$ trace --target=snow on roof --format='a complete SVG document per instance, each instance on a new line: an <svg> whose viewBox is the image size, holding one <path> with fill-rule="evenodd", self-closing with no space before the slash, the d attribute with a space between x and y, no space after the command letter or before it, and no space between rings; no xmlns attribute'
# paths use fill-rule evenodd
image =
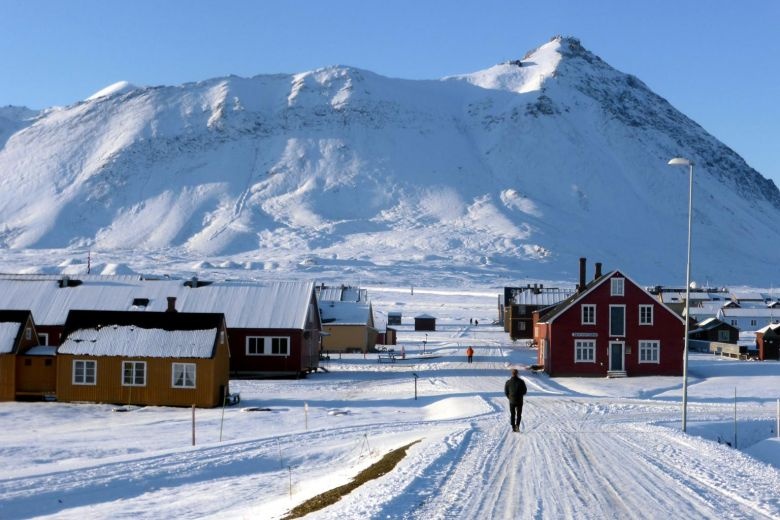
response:
<svg viewBox="0 0 780 520"><path fill-rule="evenodd" d="M14 341L16 338L22 325L18 322L0 322L0 354L5 354L12 353L14 348Z"/></svg>
<svg viewBox="0 0 780 520"><path fill-rule="evenodd" d="M721 316L726 317L776 317L780 320L780 310L776 309L763 307L759 308L736 308L722 307L719 312Z"/></svg>
<svg viewBox="0 0 780 520"><path fill-rule="evenodd" d="M37 356L52 356L56 354L57 347L46 345L39 345L35 346L24 352L24 355Z"/></svg>
<svg viewBox="0 0 780 520"><path fill-rule="evenodd" d="M575 291L574 289L543 288L537 292L533 288L515 292L513 302L518 305L535 305L548 306L555 305L574 295Z"/></svg>
<svg viewBox="0 0 780 520"><path fill-rule="evenodd" d="M271 281L217 282L192 288L186 285L184 280L162 279L145 279L139 276L106 276L92 275L72 277L71 281L82 281L78 286L60 287L61 276L16 276L0 275L0 308L31 310L35 323L43 325L64 325L69 310L131 310L166 311L168 297L176 297L176 309L183 312L224 313L228 328L304 328L314 285L312 281ZM134 306L133 301L148 298L148 305Z"/></svg>
<svg viewBox="0 0 780 520"><path fill-rule="evenodd" d="M144 357L161 358L212 358L216 339L217 329L195 330L178 330L170 331L159 329L146 329L134 326L109 326L96 329L81 329L71 332L58 349L58 353L65 354L99 356Z"/></svg>
<svg viewBox="0 0 780 520"><path fill-rule="evenodd" d="M750 292L747 291L743 292L732 292L731 294L732 298L738 301L748 300L749 301L764 301L765 297L762 293L758 292Z"/></svg>
<svg viewBox="0 0 780 520"><path fill-rule="evenodd" d="M330 320L329 325L352 325L356 324L363 325L367 325L370 320L370 306L367 304L348 301L328 301L320 303L320 308L321 314L323 321Z"/></svg>
<svg viewBox="0 0 780 520"><path fill-rule="evenodd" d="M318 299L321 301L336 301L355 302L368 301L367 290L351 286L325 286L327 287L317 286Z"/></svg>
<svg viewBox="0 0 780 520"><path fill-rule="evenodd" d="M416 316L415 315L415 319L434 319L434 316L432 316L428 314L420 314Z"/></svg>

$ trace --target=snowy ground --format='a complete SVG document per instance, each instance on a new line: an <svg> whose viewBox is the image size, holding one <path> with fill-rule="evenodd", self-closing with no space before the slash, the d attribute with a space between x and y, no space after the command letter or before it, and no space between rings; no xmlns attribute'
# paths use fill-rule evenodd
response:
<svg viewBox="0 0 780 520"><path fill-rule="evenodd" d="M149 407L118 413L112 405L49 403L0 403L0 518L277 518L307 498L344 483L391 449L419 440L394 471L355 490L333 506L313 514L310 518L680 518L780 518L780 440L776 438L777 400L780 396L780 363L739 361L692 353L690 364L688 434L681 433L681 379L668 377L613 379L550 378L527 370L520 372L529 385L521 433L511 433L502 387L511 366L524 368L535 361L536 351L512 342L499 327L489 325L496 316L497 295L490 291L437 291L368 287L380 323L388 311L402 310L405 321L398 334L408 358L395 364L378 364L376 354L335 357L326 364L329 371L294 381L232 381L231 386L242 393L240 405L223 410L196 411L196 446L192 447L192 413L190 409ZM438 331L427 334L411 331L411 318L422 311L437 316ZM475 345L475 363L465 363L465 346Z"/></svg>

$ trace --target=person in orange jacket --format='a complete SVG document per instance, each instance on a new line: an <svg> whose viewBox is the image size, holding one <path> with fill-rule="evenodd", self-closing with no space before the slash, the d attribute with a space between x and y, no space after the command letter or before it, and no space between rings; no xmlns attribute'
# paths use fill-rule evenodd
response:
<svg viewBox="0 0 780 520"><path fill-rule="evenodd" d="M473 359L474 349L470 346L466 349L467 361L468 363L472 363Z"/></svg>

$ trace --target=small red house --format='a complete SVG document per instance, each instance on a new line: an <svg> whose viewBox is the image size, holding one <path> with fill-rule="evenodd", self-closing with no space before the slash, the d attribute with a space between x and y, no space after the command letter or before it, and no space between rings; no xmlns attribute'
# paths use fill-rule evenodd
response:
<svg viewBox="0 0 780 520"><path fill-rule="evenodd" d="M534 337L538 350L538 362L550 376L605 376L682 375L684 336L684 323L682 318L621 272L616 270L596 278L586 285L584 259L580 260L580 283L574 295L556 306L537 313L534 325Z"/></svg>

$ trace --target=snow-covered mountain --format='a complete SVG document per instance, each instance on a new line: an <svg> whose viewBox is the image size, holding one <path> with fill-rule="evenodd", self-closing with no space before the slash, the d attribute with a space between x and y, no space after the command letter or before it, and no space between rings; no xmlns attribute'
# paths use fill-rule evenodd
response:
<svg viewBox="0 0 780 520"><path fill-rule="evenodd" d="M180 86L140 88L121 81L74 105L37 112L0 108L0 244L6 251L88 247L94 251L170 251L201 258L255 258L266 266L348 265L368 271L375 266L403 266L431 271L461 269L515 273L517 278L574 279L580 255L604 262L605 268L620 268L639 281L672 283L684 280L688 184L687 169L666 166L670 157L683 156L695 161L693 278L716 283L768 283L775 271L764 246L780 240L780 191L734 153L633 76L618 72L572 38L556 38L522 58L474 73L429 81L394 79L350 67L329 67L305 73L219 78Z"/></svg>

